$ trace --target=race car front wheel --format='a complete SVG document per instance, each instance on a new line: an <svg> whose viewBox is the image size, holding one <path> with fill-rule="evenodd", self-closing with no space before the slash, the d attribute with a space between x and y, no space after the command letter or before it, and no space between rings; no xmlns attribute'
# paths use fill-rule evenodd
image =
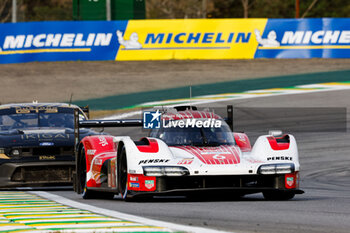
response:
<svg viewBox="0 0 350 233"><path fill-rule="evenodd" d="M83 200L84 199L113 199L114 195L114 193L108 192L103 192L91 190L88 189L87 184L87 180L86 176L87 172L86 163L85 150L86 149L82 148L79 158L80 158L80 179L79 183L81 187Z"/></svg>
<svg viewBox="0 0 350 233"><path fill-rule="evenodd" d="M295 193L291 191L274 190L272 191L267 191L263 192L263 195L266 200L287 200L292 199L295 195Z"/></svg>
<svg viewBox="0 0 350 233"><path fill-rule="evenodd" d="M121 153L119 157L118 155L118 185L119 191L122 197L122 199L127 200L131 199L128 196L128 176L127 159L125 147L123 147Z"/></svg>
<svg viewBox="0 0 350 233"><path fill-rule="evenodd" d="M85 199L90 199L94 197L94 193L91 191L87 189L87 187L86 182L87 184L86 175L86 165L85 150L86 149L82 148L79 158L79 166L80 178L79 182L82 192L82 197Z"/></svg>

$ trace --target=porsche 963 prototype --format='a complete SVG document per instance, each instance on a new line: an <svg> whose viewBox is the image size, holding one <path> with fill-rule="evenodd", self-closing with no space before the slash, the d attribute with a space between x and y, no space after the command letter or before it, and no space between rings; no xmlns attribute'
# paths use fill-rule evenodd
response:
<svg viewBox="0 0 350 233"><path fill-rule="evenodd" d="M151 130L149 137L143 137L138 141L134 141L128 136L111 136L101 135L84 137L77 147L76 171L74 185L75 191L82 194L83 198L112 197L116 194L121 194L122 198L128 200L137 197L180 194L185 195L195 195L199 192L212 195L221 195L225 194L240 195L262 192L266 199L286 200L293 198L295 194L304 193L299 188L299 165L297 144L295 138L290 134L276 135L276 132L260 136L252 147L248 137L245 133L232 132L229 125L232 125L232 106L228 106L228 116L226 120L213 112L205 111L199 111L194 107L180 107L159 112L154 112L153 120L159 116L162 125ZM144 122L137 120L103 120L75 122L81 127L117 127L142 126Z"/></svg>

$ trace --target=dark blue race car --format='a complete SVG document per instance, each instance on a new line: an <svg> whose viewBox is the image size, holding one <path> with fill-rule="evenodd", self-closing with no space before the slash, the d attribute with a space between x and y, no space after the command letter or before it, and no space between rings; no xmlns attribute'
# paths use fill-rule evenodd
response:
<svg viewBox="0 0 350 233"><path fill-rule="evenodd" d="M86 120L87 118L88 109L83 109L71 104L53 103L25 103L21 104L14 104L0 105L0 188L23 186L36 186L64 184L72 184L72 174L75 168L74 143L74 112L78 110L79 116L79 120ZM80 131L80 138L90 135L97 134L95 131L85 129Z"/></svg>

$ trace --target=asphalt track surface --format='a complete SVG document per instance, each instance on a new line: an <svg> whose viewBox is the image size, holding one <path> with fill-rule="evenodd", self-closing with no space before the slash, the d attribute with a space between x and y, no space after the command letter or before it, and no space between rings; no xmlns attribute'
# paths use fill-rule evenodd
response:
<svg viewBox="0 0 350 233"><path fill-rule="evenodd" d="M118 198L111 200L84 200L78 195L69 190L63 191L50 191L50 192L79 202L134 215L181 224L235 232L350 232L350 134L345 121L349 120L350 90L293 95L289 95L248 99L212 104L209 106L224 107L228 104L234 104L235 108L241 108L243 113L237 120L237 127L247 127L247 132L253 142L258 134L262 134L271 127L282 128L288 123L288 128L296 137L299 148L301 168L301 187L306 193L302 195L298 195L290 201L265 201L261 194L248 195L238 200L225 200L220 198L220 192L217 197L206 200L189 200L185 198L177 197L162 199L154 199L144 202L124 202ZM274 114L262 110L272 108L283 113L286 107L295 109L286 114L279 122L270 121ZM132 135L136 138L145 133L134 128L127 129L123 128L113 133L120 135ZM325 111L320 113L318 107ZM253 119L248 116L254 115ZM306 111L312 109L317 111Z"/></svg>

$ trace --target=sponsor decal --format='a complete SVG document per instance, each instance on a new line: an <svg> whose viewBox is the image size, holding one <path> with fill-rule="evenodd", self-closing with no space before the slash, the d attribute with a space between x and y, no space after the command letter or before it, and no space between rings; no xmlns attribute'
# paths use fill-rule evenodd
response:
<svg viewBox="0 0 350 233"><path fill-rule="evenodd" d="M129 180L130 178L130 181L138 181L138 177L132 176L130 176Z"/></svg>
<svg viewBox="0 0 350 233"><path fill-rule="evenodd" d="M99 158L97 158L94 160L94 164L97 165L102 165L102 162L103 160Z"/></svg>
<svg viewBox="0 0 350 233"><path fill-rule="evenodd" d="M105 146L109 145L108 144L108 143L105 137L100 136L98 137L99 139L99 144L104 147Z"/></svg>
<svg viewBox="0 0 350 233"><path fill-rule="evenodd" d="M16 112L17 114L30 113L37 113L41 112L50 113L56 113L58 112L58 108L57 107L39 106L29 106L27 107L16 107Z"/></svg>
<svg viewBox="0 0 350 233"><path fill-rule="evenodd" d="M180 161L176 164L187 165L192 164L193 160L194 159L184 159Z"/></svg>
<svg viewBox="0 0 350 233"><path fill-rule="evenodd" d="M215 155L213 155L212 158L215 159L220 159L218 160L222 159L226 159L226 156L221 155L217 154Z"/></svg>
<svg viewBox="0 0 350 233"><path fill-rule="evenodd" d="M52 142L42 142L38 144L41 146L54 146L54 143Z"/></svg>
<svg viewBox="0 0 350 233"><path fill-rule="evenodd" d="M132 188L139 188L140 187L139 183L129 182L129 187Z"/></svg>
<svg viewBox="0 0 350 233"><path fill-rule="evenodd" d="M128 21L125 20L121 21L112 21L108 22L96 21L76 22L78 21L52 22L39 22L19 23L8 25L4 24L0 25L0 30L2 33L0 36L0 63L14 63L36 61L60 61L83 60L114 60L120 45L116 33L118 30L125 31Z"/></svg>
<svg viewBox="0 0 350 233"><path fill-rule="evenodd" d="M286 180L287 185L289 186L293 186L294 184L294 177L287 177Z"/></svg>
<svg viewBox="0 0 350 233"><path fill-rule="evenodd" d="M121 44L126 49L138 49L142 48L142 46L140 42L138 42L138 40L139 38L137 33L135 32L133 32L130 36L129 40L125 39L124 40L123 33L121 31L117 30L116 34L117 34L119 44Z"/></svg>
<svg viewBox="0 0 350 233"><path fill-rule="evenodd" d="M142 164L157 163L166 163L170 161L169 159L150 159L148 160L143 160L139 161L138 165L139 163L139 165Z"/></svg>
<svg viewBox="0 0 350 233"><path fill-rule="evenodd" d="M201 44L208 44L212 45L226 43L248 43L251 37L251 32L246 33L244 32L239 32L236 34L233 32L228 33L218 32L211 32L203 33L199 32L195 33L191 32L181 32L177 33L147 33L143 45L160 45L173 43L182 45ZM143 48L142 44L138 41L139 37L137 33L133 32L130 36L129 40L124 39L121 31L117 31L118 40L121 45L123 45L125 49L141 49ZM151 47L154 49L162 49L158 47ZM187 47L187 49L196 49L193 47ZM168 49L174 49L173 47ZM217 48L216 46L212 48Z"/></svg>
<svg viewBox="0 0 350 233"><path fill-rule="evenodd" d="M271 161L276 160L280 160L291 161L294 159L292 157L286 156L277 156L273 157L267 157L268 162L269 161L273 160Z"/></svg>
<svg viewBox="0 0 350 233"><path fill-rule="evenodd" d="M238 138L239 136L238 140L244 144L248 143L247 142L246 137L244 135L240 134L238 134Z"/></svg>
<svg viewBox="0 0 350 233"><path fill-rule="evenodd" d="M281 42L277 41L277 35L275 30L268 31L267 38L262 38L259 30L255 29L255 35L256 39L260 46L265 47L277 47L285 45L307 45L311 44L315 45L350 44L350 31L346 30L341 30L343 31L338 30L332 31L334 30L304 31L284 31L282 37Z"/></svg>
<svg viewBox="0 0 350 233"><path fill-rule="evenodd" d="M21 135L21 139L26 140L36 140L59 139L69 139L70 137L70 135L68 134L24 134L26 135Z"/></svg>
<svg viewBox="0 0 350 233"><path fill-rule="evenodd" d="M117 35L120 46L115 60L144 60L155 59L159 60L168 59L206 59L208 56L214 59L245 58L253 58L256 49L257 43L254 37L254 28L263 31L268 19L251 19L247 20L237 19L211 19L209 20L160 20L144 21L130 20L125 31L117 31Z"/></svg>
<svg viewBox="0 0 350 233"><path fill-rule="evenodd" d="M97 150L89 149L88 149L86 153L88 155L95 155L96 151Z"/></svg>
<svg viewBox="0 0 350 233"><path fill-rule="evenodd" d="M31 48L36 48L34 49L43 48L80 48L78 51L82 52L84 47L103 46L109 46L111 42L112 37L112 33L74 33L54 33L56 34L48 33L43 33L34 35L33 34L23 35L7 35L4 40L1 50L4 52L10 50L10 51L17 50L27 50ZM54 51L57 52L57 50Z"/></svg>
<svg viewBox="0 0 350 233"><path fill-rule="evenodd" d="M277 36L275 31L273 30L272 30L268 33L267 38L262 38L258 29L255 29L255 36L257 41L261 46L266 47L276 47L280 46L280 43L276 40Z"/></svg>
<svg viewBox="0 0 350 233"><path fill-rule="evenodd" d="M42 155L43 156L39 156L39 160L54 160L57 158L55 156L51 155L50 156Z"/></svg>
<svg viewBox="0 0 350 233"><path fill-rule="evenodd" d="M157 111L144 111L143 114L143 128L146 129L153 129L160 128L161 126L161 114L158 109Z"/></svg>
<svg viewBox="0 0 350 233"><path fill-rule="evenodd" d="M145 187L148 189L152 189L154 186L154 180L145 180Z"/></svg>
<svg viewBox="0 0 350 233"><path fill-rule="evenodd" d="M350 34L349 19L330 19L305 19L301 21L295 20L269 19L264 30L254 30L255 38L259 45L258 46L254 58L310 58L317 57L324 58L349 57L350 41Z"/></svg>
<svg viewBox="0 0 350 233"><path fill-rule="evenodd" d="M251 163L262 163L264 162L259 160L248 158L246 158L247 161Z"/></svg>
<svg viewBox="0 0 350 233"><path fill-rule="evenodd" d="M281 43L282 44L310 44L308 43L317 44L349 44L350 42L350 31L346 30L320 30L316 31L285 31L282 38Z"/></svg>

